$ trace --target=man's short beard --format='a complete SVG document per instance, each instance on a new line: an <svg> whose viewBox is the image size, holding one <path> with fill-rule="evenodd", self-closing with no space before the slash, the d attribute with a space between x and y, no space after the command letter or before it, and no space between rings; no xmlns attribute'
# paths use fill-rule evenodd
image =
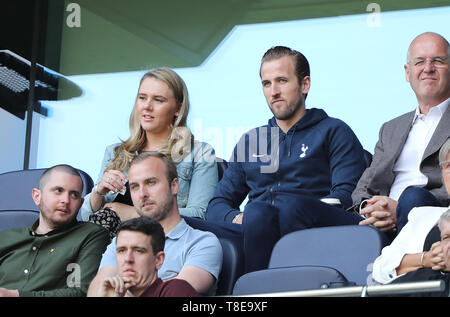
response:
<svg viewBox="0 0 450 317"><path fill-rule="evenodd" d="M66 225L70 223L74 220L78 213L77 211L73 216L69 217L64 221L56 222L52 220L51 216L53 212L50 208L49 209L43 200L42 200L39 205L40 211L40 216L43 220L49 227L56 228Z"/></svg>
<svg viewBox="0 0 450 317"><path fill-rule="evenodd" d="M151 218L152 218L157 221L160 222L165 219L172 209L174 204L174 198L173 200L171 196L168 196L171 198L164 202L164 203L160 208L156 209L152 212Z"/></svg>
<svg viewBox="0 0 450 317"><path fill-rule="evenodd" d="M274 116L277 120L288 120L294 117L300 109L305 105L303 105L303 101L302 99L297 102L293 108L292 105L287 105L286 110L285 108L282 112L278 111L277 114L274 109L271 107L269 107Z"/></svg>
<svg viewBox="0 0 450 317"><path fill-rule="evenodd" d="M157 221L160 222L165 219L172 209L174 205L175 200L173 198L170 193L166 196L166 198L162 203L161 205L155 205L155 209L147 212L143 212L142 210L137 210L138 214L141 216L148 216Z"/></svg>

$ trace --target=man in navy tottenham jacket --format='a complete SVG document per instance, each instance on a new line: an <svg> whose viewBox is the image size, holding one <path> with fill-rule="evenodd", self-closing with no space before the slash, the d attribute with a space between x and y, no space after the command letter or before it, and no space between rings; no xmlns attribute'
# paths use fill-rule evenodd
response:
<svg viewBox="0 0 450 317"><path fill-rule="evenodd" d="M357 225L363 218L344 209L352 205L351 194L366 166L362 146L350 127L340 120L329 117L323 110L314 108L305 109L305 100L310 87L309 65L307 59L300 53L289 48L278 46L268 50L263 57L260 72L264 95L274 116L269 120L268 125L253 129L243 135L234 150L227 168L207 209L206 218L211 225L208 230L215 232L218 236L228 236L223 231L233 231L243 233L246 272L266 268L269 261L271 250L280 237L290 232L307 228L337 225ZM243 213L238 208L248 194L249 200ZM328 202L337 202L339 206L333 206L320 200L328 197Z"/></svg>

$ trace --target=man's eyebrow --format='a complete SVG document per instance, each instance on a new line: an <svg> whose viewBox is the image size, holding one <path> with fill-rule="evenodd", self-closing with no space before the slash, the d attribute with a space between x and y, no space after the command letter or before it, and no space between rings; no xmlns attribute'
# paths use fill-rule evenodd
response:
<svg viewBox="0 0 450 317"><path fill-rule="evenodd" d="M59 191L57 190L61 191L63 191L67 190L63 187L59 185L55 185L55 186L50 187L50 191Z"/></svg>
<svg viewBox="0 0 450 317"><path fill-rule="evenodd" d="M144 246L132 246L131 248L134 250L142 250L147 251L147 248Z"/></svg>
<svg viewBox="0 0 450 317"><path fill-rule="evenodd" d="M132 246L122 246L118 245L116 248L116 250L126 249L139 250L145 250L146 252L147 248L148 247L136 245Z"/></svg>
<svg viewBox="0 0 450 317"><path fill-rule="evenodd" d="M430 58L432 59L436 59L437 58L442 59L446 59L449 57L445 56L434 56ZM413 60L424 60L427 58L423 57L420 56L418 57L413 58Z"/></svg>
<svg viewBox="0 0 450 317"><path fill-rule="evenodd" d="M152 177L148 177L144 179L144 181L153 180L157 180L158 178L154 176L150 176ZM136 181L129 181L130 186L132 184L137 184L140 182Z"/></svg>
<svg viewBox="0 0 450 317"><path fill-rule="evenodd" d="M129 185L130 187L135 185L139 185L139 181L130 181L129 179Z"/></svg>

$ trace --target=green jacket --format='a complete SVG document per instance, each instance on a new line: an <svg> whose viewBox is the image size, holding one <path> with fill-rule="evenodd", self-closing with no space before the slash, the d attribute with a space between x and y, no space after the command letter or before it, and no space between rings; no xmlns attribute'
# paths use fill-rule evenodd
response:
<svg viewBox="0 0 450 317"><path fill-rule="evenodd" d="M34 296L56 296L61 297L86 296L89 285L96 274L103 253L110 241L107 231L95 224L75 221L65 226L54 230L44 235L39 235L34 232L38 225L38 221L30 227L8 230L0 232L0 287L19 290L19 296L29 297Z"/></svg>

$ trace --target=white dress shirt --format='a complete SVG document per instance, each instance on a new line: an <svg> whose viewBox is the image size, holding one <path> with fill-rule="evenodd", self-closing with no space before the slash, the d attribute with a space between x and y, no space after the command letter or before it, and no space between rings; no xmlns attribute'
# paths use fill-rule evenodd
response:
<svg viewBox="0 0 450 317"><path fill-rule="evenodd" d="M406 187L414 185L417 186L423 186L427 184L428 179L420 170L420 166L424 152L439 122L446 110L450 102L450 98L440 104L430 109L427 115L421 114L417 106L412 126L401 153L393 167L393 171L396 176L390 190L389 197L397 202L400 196Z"/></svg>
<svg viewBox="0 0 450 317"><path fill-rule="evenodd" d="M434 207L426 206L424 207L417 207L412 209L408 216L408 222L389 246L384 247L380 256L374 261L372 276L374 280L380 283L385 284L390 282L401 275L397 276L396 269L400 264L405 254L414 254L423 252L424 243L427 236L431 229L437 224L440 217L448 208L446 207Z"/></svg>

